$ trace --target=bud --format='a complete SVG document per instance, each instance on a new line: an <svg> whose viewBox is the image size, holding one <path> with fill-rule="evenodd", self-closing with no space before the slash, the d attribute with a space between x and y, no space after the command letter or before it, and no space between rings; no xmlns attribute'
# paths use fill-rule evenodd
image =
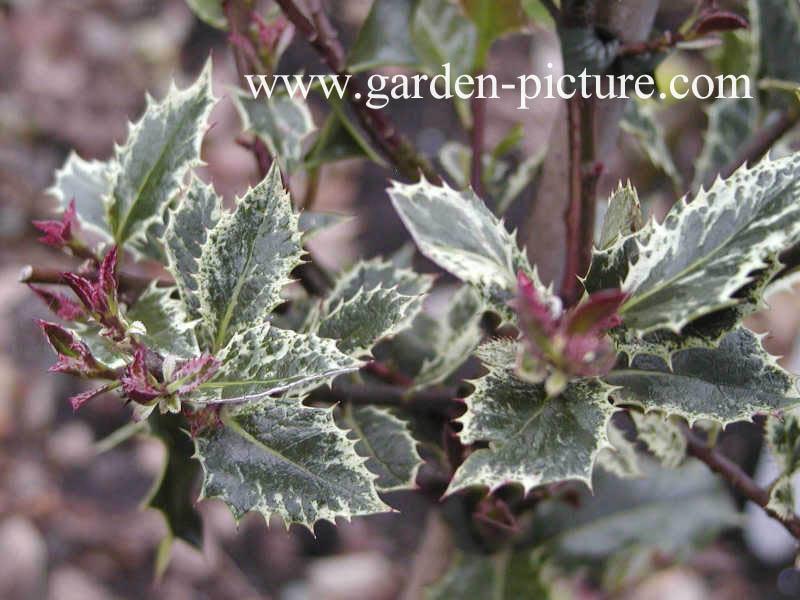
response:
<svg viewBox="0 0 800 600"><path fill-rule="evenodd" d="M60 372L83 378L102 378L111 379L116 375L96 360L87 346L73 333L59 325L40 320L36 320L51 346L57 354L59 360L48 371L53 372Z"/></svg>
<svg viewBox="0 0 800 600"><path fill-rule="evenodd" d="M77 320L85 315L85 310L81 304L61 294L36 286L28 283L28 287L34 292L43 300L50 310L60 318L69 321Z"/></svg>

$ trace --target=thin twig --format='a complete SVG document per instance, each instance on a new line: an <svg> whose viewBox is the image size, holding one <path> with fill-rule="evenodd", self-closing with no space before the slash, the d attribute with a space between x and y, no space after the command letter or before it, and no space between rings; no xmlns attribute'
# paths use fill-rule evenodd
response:
<svg viewBox="0 0 800 600"><path fill-rule="evenodd" d="M400 172L411 179L418 179L420 172L432 183L439 184L442 180L426 159L418 155L408 140L395 127L389 120L384 111L370 108L367 104L369 96L363 85L346 67L344 52L329 21L318 0L312 0L310 8L311 19L302 11L294 0L276 0L284 14L303 35L333 72L342 79L348 79L347 91L348 99L361 124L372 140Z"/></svg>
<svg viewBox="0 0 800 600"><path fill-rule="evenodd" d="M473 191L480 197L484 198L483 175L483 153L485 140L486 118L487 105L485 99L476 94L471 101L473 122L470 134L472 155L471 156L471 173L470 180ZM478 72L476 76L481 75Z"/></svg>
<svg viewBox="0 0 800 600"><path fill-rule="evenodd" d="M769 502L769 492L762 488L735 463L725 456L715 448L709 446L686 426L684 432L687 442L687 452L704 463L715 472L721 476L739 493L762 508L769 516L783 524L792 536L800 541L800 519L794 513L787 517L783 517L767 506Z"/></svg>
<svg viewBox="0 0 800 600"><path fill-rule="evenodd" d="M66 285L66 282L63 278L63 271L48 268L36 267L29 265L21 269L18 279L21 283L43 284ZM128 291L138 292L143 290L154 280L151 278L143 277L122 272L118 274L118 278L121 292ZM172 280L162 279L157 279L155 284L159 287L169 287L175 284ZM92 280L96 279L97 275L95 274L83 275Z"/></svg>
<svg viewBox="0 0 800 600"><path fill-rule="evenodd" d="M586 273L591 260L591 253L594 231L596 187L600 171L595 159L594 124L595 105L592 98L580 98L576 97L567 101L568 126L569 168L568 193L569 201L564 216L567 232L567 252L565 268L560 294L566 306L574 305L581 298L581 286L578 277Z"/></svg>

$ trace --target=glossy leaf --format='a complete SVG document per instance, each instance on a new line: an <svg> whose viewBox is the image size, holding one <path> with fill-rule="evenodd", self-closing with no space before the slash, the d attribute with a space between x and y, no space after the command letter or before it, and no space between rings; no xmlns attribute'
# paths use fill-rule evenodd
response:
<svg viewBox="0 0 800 600"><path fill-rule="evenodd" d="M267 520L273 515L280 517L287 526L291 523L299 523L311 528L317 520L324 519L334 522L337 516L348 520L354 516L384 512L389 509L380 500L375 490L374 477L366 468L364 459L356 453L354 441L335 425L331 409L304 407L300 399L280 397L232 410L222 410L222 424L195 437L197 455L202 464L204 475L201 498L219 497L228 505L237 521L250 511L260 512Z"/></svg>
<svg viewBox="0 0 800 600"><path fill-rule="evenodd" d="M415 4L418 0L373 0L370 12L359 32L348 57L350 72L361 72L385 65L416 66L419 61L412 44L410 27Z"/></svg>

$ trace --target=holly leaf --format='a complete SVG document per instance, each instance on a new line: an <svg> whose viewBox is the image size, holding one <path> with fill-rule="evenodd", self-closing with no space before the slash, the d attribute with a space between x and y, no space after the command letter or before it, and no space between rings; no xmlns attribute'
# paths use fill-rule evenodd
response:
<svg viewBox="0 0 800 600"><path fill-rule="evenodd" d="M177 195L185 175L190 168L201 164L200 149L208 116L215 102L211 89L211 61L209 60L195 83L184 90L178 90L173 83L164 101L157 102L148 96L146 110L140 121L130 126L128 138L124 145L116 148L115 156L120 168L115 169L110 193L107 199L108 219L115 243L119 245L127 244L130 248L151 258L162 259L161 253L156 251L151 232L163 229L166 210Z"/></svg>
<svg viewBox="0 0 800 600"><path fill-rule="evenodd" d="M526 493L536 486L567 480L578 480L589 484L594 463L600 450L611 447L607 437L607 428L613 409L607 400L612 388L595 379L572 380L558 397L548 397L542 384L533 384L519 379L509 370L491 367L488 374L472 382L476 389L466 400L468 410L458 421L464 426L459 436L465 445L488 440L489 448L475 450L457 470L447 491L450 494L470 486L488 487L490 492L507 483L520 483Z"/></svg>
<svg viewBox="0 0 800 600"><path fill-rule="evenodd" d="M620 126L623 130L634 137L652 165L664 172L672 181L675 189L680 189L682 184L682 178L673 160L665 139L663 130L657 119L653 103L647 103L632 99L626 103L624 114Z"/></svg>
<svg viewBox="0 0 800 600"><path fill-rule="evenodd" d="M298 226L303 233L303 240L307 241L314 238L320 233L337 225L352 220L351 216L333 213L314 211L304 211L299 215Z"/></svg>
<svg viewBox="0 0 800 600"><path fill-rule="evenodd" d="M149 432L163 443L165 451L165 462L151 490L143 503L143 507L156 509L163 514L169 531L168 538L176 537L182 539L196 548L202 550L203 531L201 518L196 509L192 493L200 475L200 463L194 459L194 445L185 430L185 422L180 415L153 411L148 419Z"/></svg>
<svg viewBox="0 0 800 600"><path fill-rule="evenodd" d="M800 154L776 160L766 159L753 168L741 167L728 180L717 180L708 191L701 190L691 203L682 198L670 211L662 224L651 223L629 238L622 240L605 254L619 255L618 248L632 242L636 248L627 253L632 259L621 286L630 296L619 312L624 324L638 335L659 329L667 329L677 333L689 322L711 312L737 304L734 294L751 281L753 272L768 267L774 254L800 240L800 192L798 188L800 176Z"/></svg>
<svg viewBox="0 0 800 600"><path fill-rule="evenodd" d="M739 327L723 338L717 348L697 348L679 351L672 355L672 370L662 358L641 354L632 361L630 368L613 371L604 378L607 382L620 388L614 393L618 404L632 404L648 410L658 410L683 417L691 424L700 418L725 424L750 419L757 413L769 413L791 407L799 403L795 388L796 379L779 367L775 359L762 348L759 337L744 327Z"/></svg>
<svg viewBox="0 0 800 600"><path fill-rule="evenodd" d="M780 517L786 519L794 515L795 505L794 486L790 477L786 475L782 475L771 486L769 492L769 500L765 509L769 511L773 511Z"/></svg>
<svg viewBox="0 0 800 600"><path fill-rule="evenodd" d="M765 78L796 82L800 82L800 68L793 58L800 49L800 7L792 0L749 0L749 9L753 35L757 45L755 67L752 74L756 79Z"/></svg>
<svg viewBox="0 0 800 600"><path fill-rule="evenodd" d="M388 410L371 406L354 406L347 404L342 410L341 424L352 430L358 439L356 450L368 459L366 464L370 471L378 475L376 486L379 491L391 491L414 488L417 474L422 462L416 447L416 442L411 435L407 423Z"/></svg>
<svg viewBox="0 0 800 600"><path fill-rule="evenodd" d="M194 330L196 323L188 320L182 300L172 297L175 287L158 287L155 281L138 297L136 302L126 315L129 321L142 323L146 331L140 338L147 347L164 355L173 355L184 358L196 357L200 352Z"/></svg>
<svg viewBox="0 0 800 600"><path fill-rule="evenodd" d="M754 98L726 98L715 101L706 110L708 122L703 149L697 161L692 189L699 189L701 185L710 185L718 174L733 161L756 128L760 111L758 100Z"/></svg>
<svg viewBox="0 0 800 600"><path fill-rule="evenodd" d="M664 415L655 411L644 413L631 411L630 414L636 426L638 439L644 442L653 455L658 458L664 467L673 469L679 467L686 457L687 440L683 433L677 425Z"/></svg>
<svg viewBox="0 0 800 600"><path fill-rule="evenodd" d="M208 233L201 250L196 279L198 286L199 312L215 351L224 346L236 332L264 323L274 308L282 302L280 292L290 282L289 273L301 262L302 248L297 215L293 212L288 195L283 188L279 169L274 163L265 179L239 199L234 213L224 213L214 227Z"/></svg>
<svg viewBox="0 0 800 600"><path fill-rule="evenodd" d="M432 286L431 276L420 275L409 269L396 268L392 263L375 259L358 263L342 275L324 301L309 330L323 337L336 340L340 350L351 355L369 354L372 348L379 340L392 336L409 326L422 307L423 296Z"/></svg>
<svg viewBox="0 0 800 600"><path fill-rule="evenodd" d="M416 54L420 58L424 71L431 75L443 73L444 65L449 64L451 69L451 76L455 77L472 72L474 63L475 51L478 40L478 33L474 24L467 18L456 4L446 0L419 0L414 11L411 28L411 38Z"/></svg>
<svg viewBox="0 0 800 600"><path fill-rule="evenodd" d="M318 136L309 150L305 158L305 168L310 170L327 163L353 158L366 158L379 165L385 165L385 161L381 157L371 146L352 121L341 105L342 101L331 97L327 99L332 109L321 129Z"/></svg>
<svg viewBox="0 0 800 600"><path fill-rule="evenodd" d="M641 207L637 192L629 181L624 187L620 181L617 189L609 198L604 220L598 243L598 247L603 250L612 246L616 240L629 236L643 226L643 221ZM596 288L591 291L600 291Z"/></svg>
<svg viewBox="0 0 800 600"><path fill-rule="evenodd" d="M455 292L450 300L447 311L442 317L429 324L430 348L430 358L425 358L418 373L414 377L415 387L419 388L442 383L465 362L478 345L483 337L481 323L485 308L484 302L470 286L463 286Z"/></svg>
<svg viewBox="0 0 800 600"><path fill-rule="evenodd" d="M639 457L636 447L636 443L628 440L625 436L625 432L611 421L608 427L608 437L611 447L602 451L598 458L599 464L606 470L621 478L642 477Z"/></svg>
<svg viewBox="0 0 800 600"><path fill-rule="evenodd" d="M765 437L783 475L793 475L800 467L800 423L795 413L787 412L780 417L770 416L767 420L765 428Z"/></svg>
<svg viewBox="0 0 800 600"><path fill-rule="evenodd" d="M314 408L304 406L299 398L279 397L230 410L225 408L221 413L222 425L206 431L195 438L197 456L202 464L204 476L200 498L220 498L229 506L237 523L248 511L260 512L268 521L273 514L279 516L288 528L289 523L300 523L311 529L317 520L324 519L334 522L336 517L349 519L355 516L385 512L390 509L378 498L374 483L375 476L366 469L365 460L357 454L354 441L335 425L331 408Z"/></svg>
<svg viewBox="0 0 800 600"><path fill-rule="evenodd" d="M222 199L216 194L212 185L206 184L193 174L175 210L171 212L168 225L164 236L168 270L175 280L179 294L185 305L187 312L192 319L200 316L200 299L198 295L200 284L198 280L199 264L203 247L207 240L208 232L215 228L223 213Z"/></svg>
<svg viewBox="0 0 800 600"><path fill-rule="evenodd" d="M351 50L348 60L350 71L355 73L370 70L380 66L395 65L413 67L420 63L412 45L410 26L416 0L374 0L369 15L360 30Z"/></svg>
<svg viewBox="0 0 800 600"><path fill-rule="evenodd" d="M431 260L463 281L475 287L490 308L507 318L513 318L508 302L516 293L517 272L521 270L530 273L540 298L551 307L554 314L561 313L560 302L549 288L545 288L523 252L517 246L514 233L509 233L504 225L472 190L458 192L447 186L435 186L423 179L417 184L402 184L394 181L389 194L396 210L422 253Z"/></svg>
<svg viewBox="0 0 800 600"><path fill-rule="evenodd" d="M266 323L234 335L218 357L222 364L212 380L201 385L196 396L196 401L209 403L222 402L242 402L251 401L291 390L294 395L332 380L337 375L357 370L363 363L338 350L332 340L324 339L315 335L279 329Z"/></svg>
<svg viewBox="0 0 800 600"><path fill-rule="evenodd" d="M293 173L303 164L303 141L316 129L306 101L299 97L293 97L286 94L274 94L270 97L262 97L255 99L249 94L240 89L236 89L230 94L242 122L243 130L251 132L264 142L272 155L277 157L282 165L289 174Z"/></svg>
<svg viewBox="0 0 800 600"><path fill-rule="evenodd" d="M218 29L226 30L229 26L223 8L223 0L186 0L186 3L195 15L201 20L209 25Z"/></svg>
<svg viewBox="0 0 800 600"><path fill-rule="evenodd" d="M81 230L90 232L102 242L109 243L112 237L106 217L106 207L105 196L108 192L115 167L114 162L88 161L81 158L75 153L71 152L61 169L56 171L54 184L47 191L56 198L61 212L68 210L71 200L75 202L76 214Z"/></svg>

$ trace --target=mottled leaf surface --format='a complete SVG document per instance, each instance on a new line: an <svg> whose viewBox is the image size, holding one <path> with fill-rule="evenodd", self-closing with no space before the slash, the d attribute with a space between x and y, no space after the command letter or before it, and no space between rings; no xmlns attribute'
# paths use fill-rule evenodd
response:
<svg viewBox="0 0 800 600"><path fill-rule="evenodd" d="M641 355L632 361L631 368L611 372L605 379L608 383L621 387L614 394L619 403L638 405L646 410L657 410L685 417L691 424L698 419L706 419L724 424L731 422L751 419L756 413L771 413L800 403L795 386L795 378L779 367L775 359L763 350L758 336L745 328L739 327L723 338L717 348L699 348L680 351L672 355L672 369L659 357Z"/></svg>
<svg viewBox="0 0 800 600"><path fill-rule="evenodd" d="M411 38L415 51L427 73L435 75L443 71L443 65L450 63L452 77L471 72L473 65L478 38L477 29L456 4L447 0L418 0L413 16L411 30Z"/></svg>
<svg viewBox="0 0 800 600"><path fill-rule="evenodd" d="M239 89L232 91L231 96L242 121L243 129L253 133L264 142L272 155L277 157L282 167L289 173L295 172L303 163L303 142L315 129L313 118L305 100L300 97L292 97L286 94L273 94L270 98L262 97L255 99L249 94Z"/></svg>
<svg viewBox="0 0 800 600"><path fill-rule="evenodd" d="M164 355L170 354L184 358L191 358L200 354L195 334L196 323L190 322L184 308L183 302L179 299L171 297L176 288L168 288L158 287L154 282L141 294L132 308L128 311L127 316L130 322L140 321L144 326L147 332L141 336L141 341L151 349Z"/></svg>
<svg viewBox="0 0 800 600"><path fill-rule="evenodd" d="M196 450L203 467L204 476L201 498L219 497L228 505L237 521L250 511L260 512L268 520L273 515L279 516L287 526L291 523L299 523L311 528L317 520L324 519L334 522L336 517L350 518L354 516L384 512L388 510L378 497L374 484L375 476L366 469L364 458L357 454L354 441L335 425L331 409L304 407L300 399L280 397L270 399L231 411L222 411L223 424L196 437Z"/></svg>
<svg viewBox="0 0 800 600"><path fill-rule="evenodd" d="M607 436L607 425L613 410L607 399L611 388L594 379L573 380L558 397L548 398L543 385L528 383L517 378L512 372L493 367L487 375L473 382L475 390L466 400L468 411L459 420L463 426L460 436L463 443L470 444L479 441L489 441L489 448L474 451L456 472L447 492L451 493L472 485L488 487L491 491L506 483L520 483L526 492L536 486L563 480L579 480L589 483L595 460L602 449L610 447Z"/></svg>
<svg viewBox="0 0 800 600"><path fill-rule="evenodd" d="M662 225L651 222L631 238L619 241L608 253L614 253L618 246L633 242L636 246L634 256L622 283L622 289L632 295L620 310L624 324L638 334L658 329L668 329L677 332L689 322L705 314L736 304L733 294L751 281L751 272L767 267L774 254L796 242L800 234L800 154L776 160L766 159L753 168L740 167L728 180L719 180L707 191L701 190L692 202L680 200L667 215Z"/></svg>
<svg viewBox="0 0 800 600"><path fill-rule="evenodd" d="M379 491L389 491L414 488L417 472L422 463L407 423L396 416L387 409L370 406L354 406L347 404L342 411L341 423L345 427L351 429L358 439L356 450L368 459L366 464L370 471L378 475L376 485Z"/></svg>
<svg viewBox="0 0 800 600"><path fill-rule="evenodd" d="M148 229L163 226L164 213L178 193L184 177L189 168L200 164L200 147L206 128L206 121L215 101L211 91L211 65L209 61L196 82L185 90L178 90L173 84L164 100L159 103L148 97L146 110L141 120L131 126L126 143L115 150L119 168L115 169L113 181L107 203L109 221L115 242L120 245L128 242L133 248L145 251L152 258L162 258L152 252L153 241L148 239Z"/></svg>
<svg viewBox="0 0 800 600"><path fill-rule="evenodd" d="M106 209L105 196L108 192L115 166L114 162L88 161L81 158L75 153L71 152L64 164L55 174L55 182L48 191L56 198L61 212L68 209L70 202L74 199L77 216L81 230L88 230L104 242L110 241L112 237L106 217Z"/></svg>
<svg viewBox="0 0 800 600"><path fill-rule="evenodd" d="M557 313L561 311L560 303L550 289L544 287L522 251L517 246L515 237L472 190L456 191L447 186L435 186L424 180L412 185L395 182L389 193L395 208L422 253L441 267L477 289L492 310L510 318L511 313L507 303L516 293L516 275L520 269L531 274L540 296Z"/></svg>
<svg viewBox="0 0 800 600"><path fill-rule="evenodd" d="M391 262L376 259L358 263L341 275L333 289L324 301L311 330L322 337L334 339L341 351L354 355L368 354L378 340L392 336L410 325L422 306L423 296L431 287L432 280L430 276L420 275L409 269L396 268Z"/></svg>
<svg viewBox="0 0 800 600"><path fill-rule="evenodd" d="M682 178L673 160L665 139L663 128L659 123L655 112L654 103L648 103L634 99L627 101L620 127L635 138L653 166L663 171L673 182L676 189L680 188Z"/></svg>
<svg viewBox="0 0 800 600"><path fill-rule="evenodd" d="M279 329L267 323L235 334L219 355L222 364L213 380L202 385L202 400L206 402L243 401L291 390L295 393L322 384L339 374L356 370L361 366L361 362L339 351L332 340L320 338L315 335Z"/></svg>
<svg viewBox="0 0 800 600"><path fill-rule="evenodd" d="M687 443L686 438L679 426L659 412L653 411L642 414L631 410L630 414L636 426L638 439L644 442L649 450L657 457L666 468L677 468L685 460Z"/></svg>
<svg viewBox="0 0 800 600"><path fill-rule="evenodd" d="M288 194L283 189L279 168L274 164L264 180L238 200L234 213L225 213L208 233L201 251L196 279L198 283L199 312L216 349L223 347L236 331L264 322L269 314L281 301L280 292L290 282L289 275L293 268L299 264L303 253L297 215L293 212Z"/></svg>

